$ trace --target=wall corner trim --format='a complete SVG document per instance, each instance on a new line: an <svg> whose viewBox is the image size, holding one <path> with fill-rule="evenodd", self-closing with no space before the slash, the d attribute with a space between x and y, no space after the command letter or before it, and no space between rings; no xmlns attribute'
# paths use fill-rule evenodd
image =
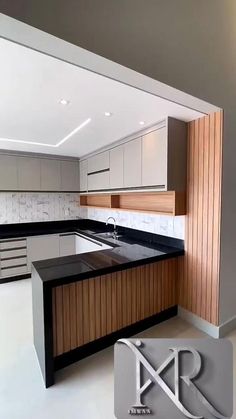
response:
<svg viewBox="0 0 236 419"><path fill-rule="evenodd" d="M227 321L218 326L214 325L200 317L185 309L180 306L178 306L178 316L182 319L214 338L222 338L229 334L232 330L236 329L236 316L233 317Z"/></svg>

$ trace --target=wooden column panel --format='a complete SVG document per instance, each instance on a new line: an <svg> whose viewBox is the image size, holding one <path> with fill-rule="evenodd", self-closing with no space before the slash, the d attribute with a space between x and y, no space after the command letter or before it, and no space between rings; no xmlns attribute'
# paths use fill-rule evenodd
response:
<svg viewBox="0 0 236 419"><path fill-rule="evenodd" d="M180 263L179 288L179 304L186 309L214 324L218 326L219 318L218 308L219 298L219 277L220 243L221 203L222 157L222 136L223 116L223 112L218 112L188 123L188 160L187 198L186 234L185 241L185 254Z"/></svg>

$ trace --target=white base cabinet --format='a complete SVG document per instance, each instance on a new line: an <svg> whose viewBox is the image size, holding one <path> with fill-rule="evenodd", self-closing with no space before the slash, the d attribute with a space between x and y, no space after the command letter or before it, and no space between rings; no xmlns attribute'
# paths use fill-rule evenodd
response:
<svg viewBox="0 0 236 419"><path fill-rule="evenodd" d="M85 236L83 236L79 234L80 235L76 235L76 254L80 254L90 252L104 250L112 248L112 246L107 245L101 242L98 242Z"/></svg>
<svg viewBox="0 0 236 419"><path fill-rule="evenodd" d="M60 256L59 235L44 235L40 236L36 236L28 237L27 240L28 267L28 271L31 272L31 263L35 261L45 260L48 259L55 258Z"/></svg>
<svg viewBox="0 0 236 419"><path fill-rule="evenodd" d="M60 256L65 256L72 255L76 253L76 248L75 237L76 237L74 233L70 234L61 234L60 237L59 242L60 240Z"/></svg>
<svg viewBox="0 0 236 419"><path fill-rule="evenodd" d="M27 264L27 243L25 238L21 238L19 239L8 239L0 241L0 278L5 278L13 276L19 276L17 275L27 274L28 269Z"/></svg>
<svg viewBox="0 0 236 419"><path fill-rule="evenodd" d="M21 238L4 240L0 240L0 278L10 277L14 280L14 276L30 273L32 269L32 262L78 254L109 249L113 247L79 233L73 233L55 234L36 236L32 236L25 238Z"/></svg>

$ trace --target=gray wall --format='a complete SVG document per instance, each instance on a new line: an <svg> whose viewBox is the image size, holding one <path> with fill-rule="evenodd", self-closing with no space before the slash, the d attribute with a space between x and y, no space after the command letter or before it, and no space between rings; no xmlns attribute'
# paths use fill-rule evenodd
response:
<svg viewBox="0 0 236 419"><path fill-rule="evenodd" d="M95 0L40 0L19 0L12 2L0 0L0 11L94 52L200 98L224 108L225 112L225 130L224 143L222 233L221 248L221 270L220 321L224 322L236 314L236 185L235 166L236 144L236 125L234 115L236 104L236 4L235 0Z"/></svg>

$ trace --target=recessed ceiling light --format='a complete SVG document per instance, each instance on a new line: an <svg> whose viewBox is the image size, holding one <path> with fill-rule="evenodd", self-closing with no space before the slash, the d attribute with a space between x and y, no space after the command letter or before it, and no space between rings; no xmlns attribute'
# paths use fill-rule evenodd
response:
<svg viewBox="0 0 236 419"><path fill-rule="evenodd" d="M104 114L107 118L108 117L112 116L112 113L110 112L104 112Z"/></svg>
<svg viewBox="0 0 236 419"><path fill-rule="evenodd" d="M70 101L63 98L62 98L59 103L62 105L64 105L64 106L69 104L70 102Z"/></svg>
<svg viewBox="0 0 236 419"><path fill-rule="evenodd" d="M139 123L140 125L144 125L146 123L144 121L140 121Z"/></svg>

